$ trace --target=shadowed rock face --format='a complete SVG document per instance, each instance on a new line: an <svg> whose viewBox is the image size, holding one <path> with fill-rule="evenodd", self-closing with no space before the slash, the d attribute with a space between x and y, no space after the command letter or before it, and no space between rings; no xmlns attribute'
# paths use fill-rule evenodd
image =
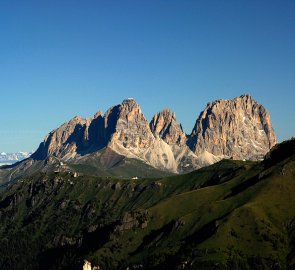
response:
<svg viewBox="0 0 295 270"><path fill-rule="evenodd" d="M232 100L218 100L208 104L197 120L190 137L184 133L181 125L177 122L175 113L168 109L163 110L155 115L150 123L145 118L140 107L134 99L126 99L121 104L111 107L103 117L100 111L92 118L84 119L80 117L76 117L51 132L32 156L33 160L43 160L55 157L64 161L73 160L77 163L80 157L96 152L102 148L109 149L123 157L138 159L156 168L177 172L190 171L213 163L225 157L231 157L235 159L246 159L257 160L262 158L276 142L276 137L272 127L269 114L265 108L247 95L243 95Z"/></svg>
<svg viewBox="0 0 295 270"><path fill-rule="evenodd" d="M105 146L107 142L107 139L105 134L104 121L103 117L101 112L97 112L99 113L96 113L93 119L90 119L91 122L88 129L86 127L84 134L85 143L86 147L92 147L93 149L92 148L93 151L98 150Z"/></svg>
<svg viewBox="0 0 295 270"><path fill-rule="evenodd" d="M169 109L164 109L163 111L158 113L155 115L150 123L150 128L154 135L158 136L164 140L167 144L172 145L184 146L186 143L186 135L183 131L181 124L178 123L176 119L176 114L174 113Z"/></svg>
<svg viewBox="0 0 295 270"><path fill-rule="evenodd" d="M53 156L67 160L73 158L78 154L83 154L96 151L101 148L105 146L106 141L104 131L103 119L99 111L93 118L84 119L78 116L74 117L71 121L65 123L61 126L48 134L37 150L31 157L37 160L43 160L49 157L49 156Z"/></svg>
<svg viewBox="0 0 295 270"><path fill-rule="evenodd" d="M218 100L208 104L197 120L189 141L189 145L197 155L205 150L215 155L223 155L237 159L246 159L255 160L262 159L269 149L277 143L276 137L270 120L270 116L268 112L263 106L258 103L249 95L243 95L232 100Z"/></svg>
<svg viewBox="0 0 295 270"><path fill-rule="evenodd" d="M83 139L86 126L90 123L84 119L80 117L76 116L71 120L60 127L54 130L48 134L44 140L40 145L38 149L32 156L32 158L42 160L46 158L51 155L58 156L62 156L69 155L74 156L79 146L83 143Z"/></svg>

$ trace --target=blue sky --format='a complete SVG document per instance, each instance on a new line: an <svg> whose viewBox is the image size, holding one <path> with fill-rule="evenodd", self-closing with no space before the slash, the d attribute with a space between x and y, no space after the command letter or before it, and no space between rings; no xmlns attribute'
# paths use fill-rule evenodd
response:
<svg viewBox="0 0 295 270"><path fill-rule="evenodd" d="M149 121L153 114L168 106L175 112L186 132L190 133L197 117L208 102L219 98L230 99L245 93L249 93L269 110L275 130L280 141L295 135L295 1L253 1L239 1L155 0L79 1L73 0L15 1L0 1L0 91L1 95L0 118L0 151L35 150L48 132L75 116L89 117L99 110L105 112L110 106L120 103L125 97L134 97L141 106L144 113Z"/></svg>

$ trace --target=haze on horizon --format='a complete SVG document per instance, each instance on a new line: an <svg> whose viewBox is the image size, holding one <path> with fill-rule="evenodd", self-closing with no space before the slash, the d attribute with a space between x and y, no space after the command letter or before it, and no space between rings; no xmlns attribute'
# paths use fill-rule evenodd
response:
<svg viewBox="0 0 295 270"><path fill-rule="evenodd" d="M151 120L153 115L164 108L168 107L175 111L179 122L183 125L186 133L190 133L199 114L208 102L218 99L231 99L246 93L250 95L269 110L272 122L279 141L295 136L294 116L295 84L295 2L291 0L282 2L274 1L199 1L102 1L74 2L69 0L44 2L30 0L2 2L0 6L1 41L0 46L1 101L0 112L1 127L0 132L0 152L32 151L36 149L47 133L77 115L89 117L99 110L104 113L108 108L119 103L125 98L132 97L139 103L147 119Z"/></svg>

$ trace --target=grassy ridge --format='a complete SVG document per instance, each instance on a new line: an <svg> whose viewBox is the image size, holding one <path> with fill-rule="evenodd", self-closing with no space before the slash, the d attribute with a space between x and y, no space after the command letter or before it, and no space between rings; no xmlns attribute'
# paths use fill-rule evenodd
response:
<svg viewBox="0 0 295 270"><path fill-rule="evenodd" d="M162 178L134 180L105 177L83 176L75 178L68 174L36 174L11 186L1 194L0 205L0 269L82 269L83 260L87 259L94 265L98 265L103 269L171 269L291 269L295 267L295 251L294 247L295 231L295 167L294 140L279 145L269 154L266 160L260 163L226 160L188 174Z"/></svg>

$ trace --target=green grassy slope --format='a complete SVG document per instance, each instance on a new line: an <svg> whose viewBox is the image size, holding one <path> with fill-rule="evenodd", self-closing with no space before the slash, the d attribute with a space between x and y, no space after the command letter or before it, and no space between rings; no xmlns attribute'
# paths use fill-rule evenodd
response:
<svg viewBox="0 0 295 270"><path fill-rule="evenodd" d="M103 269L181 269L295 269L295 261L295 140L290 140L276 147L262 163L225 160L213 165L188 174L162 178L133 180L107 177L82 176L75 178L68 174L37 174L27 178L9 187L0 196L0 269L82 269L83 260L87 259L94 265L98 265Z"/></svg>

